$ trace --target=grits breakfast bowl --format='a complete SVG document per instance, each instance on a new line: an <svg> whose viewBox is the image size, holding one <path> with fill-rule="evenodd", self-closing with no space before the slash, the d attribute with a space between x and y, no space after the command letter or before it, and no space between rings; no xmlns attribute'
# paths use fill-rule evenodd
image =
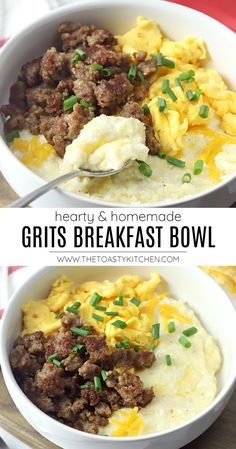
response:
<svg viewBox="0 0 236 449"><path fill-rule="evenodd" d="M230 195L235 194L236 150L236 88L231 72L234 62L227 63L231 68L224 67L222 54L213 45L210 32L200 29L201 21L209 20L209 26L215 29L214 40L218 26L227 36L225 42L236 37L223 26L201 14L178 5L150 2L145 12L131 1L122 4L124 11L130 12L127 19L118 21L114 19L117 9L114 3L110 14L111 2L97 2L88 6L78 5L75 18L74 6L52 13L33 30L28 30L27 36L52 26L47 40L42 35L34 51L26 51L22 60L18 57L17 69L11 74L6 97L0 101L3 124L3 135L11 161L26 175L20 195L34 189L39 181L42 183L79 168L94 171L102 171L119 168L128 161L133 162L119 174L101 179L80 177L65 182L56 192L52 192L34 204L55 205L82 205L123 205L127 206L188 205L204 205L204 195L209 205L228 205L229 198L222 204L223 186L230 185ZM195 22L190 33L190 25L182 25L180 20L173 29L174 13L185 15L188 22L188 13ZM99 13L99 20L96 16L96 6Z"/></svg>
<svg viewBox="0 0 236 449"><path fill-rule="evenodd" d="M89 449L92 445L98 448L114 446L118 448L123 443L131 448L151 448L155 443L162 449L178 449L208 428L224 408L233 390L236 375L235 340L236 316L232 305L223 291L208 275L196 268L159 268L152 271L147 267L118 268L106 267L106 275L102 267L55 267L40 269L20 288L12 298L3 318L1 329L1 365L5 382L16 405L27 420L48 439L63 448L71 449L80 444Z"/></svg>

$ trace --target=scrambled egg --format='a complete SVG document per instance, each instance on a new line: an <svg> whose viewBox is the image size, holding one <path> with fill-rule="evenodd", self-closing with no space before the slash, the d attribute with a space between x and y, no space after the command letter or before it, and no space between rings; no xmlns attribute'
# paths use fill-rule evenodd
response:
<svg viewBox="0 0 236 449"><path fill-rule="evenodd" d="M64 157L62 166L65 172L79 168L83 168L96 171L97 170L103 171L113 169L117 169L129 160L145 160L149 150L145 145L145 127L143 123L134 118L128 118L112 116L107 116L103 114L89 121L81 131L79 135L71 144L66 147L66 152Z"/></svg>
<svg viewBox="0 0 236 449"><path fill-rule="evenodd" d="M159 51L162 41L163 37L159 27L156 23L146 19L143 17L137 17L137 26L133 28L124 34L116 36L118 40L118 43L124 53L132 54L137 51L141 50L150 53L155 53Z"/></svg>

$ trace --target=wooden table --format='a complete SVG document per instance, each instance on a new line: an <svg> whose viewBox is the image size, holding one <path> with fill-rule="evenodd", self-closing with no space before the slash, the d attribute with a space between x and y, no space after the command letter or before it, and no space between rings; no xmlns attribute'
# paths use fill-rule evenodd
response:
<svg viewBox="0 0 236 449"><path fill-rule="evenodd" d="M8 393L3 380L1 372L0 373L0 426L12 434L33 449L56 449L58 447L49 442L35 431L25 420L18 411L15 406ZM233 397L223 413L217 421L201 436L193 442L183 448L186 449L235 449L236 435L236 389L233 396ZM151 448L156 449L156 447Z"/></svg>

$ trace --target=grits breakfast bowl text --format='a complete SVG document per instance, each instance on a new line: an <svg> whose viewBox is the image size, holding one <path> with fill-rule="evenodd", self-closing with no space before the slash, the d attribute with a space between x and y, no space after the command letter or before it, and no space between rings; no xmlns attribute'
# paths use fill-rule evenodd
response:
<svg viewBox="0 0 236 449"><path fill-rule="evenodd" d="M60 447L73 449L80 443L87 449L93 444L100 449L111 444L125 444L131 448L152 448L153 441L162 449L169 447L176 449L186 444L208 428L224 408L233 390L236 375L235 358L235 310L222 289L202 270L194 268L159 268L152 273L148 267L106 267L106 275L102 267L47 267L35 272L13 296L3 317L0 332L1 341L0 358L4 379L12 398L23 415L40 433ZM227 331L222 331L226 319L228 324ZM214 307L214 320L211 316Z"/></svg>
<svg viewBox="0 0 236 449"><path fill-rule="evenodd" d="M123 33L112 34L112 29L107 29L88 23L82 25L78 22L62 22L58 28L58 45L50 47L40 56L23 64L16 82L11 86L9 104L1 105L1 111L5 121L5 137L12 152L24 165L46 181L78 168L103 171L118 168L128 161L134 162L122 172L104 179L86 178L76 178L63 184L62 189L74 194L111 203L134 204L163 204L189 197L205 191L230 178L236 171L236 96L218 71L208 66L208 62L211 58L207 48L207 41L188 35L182 40L173 40L161 30L166 25L153 21L151 17L138 16L132 27Z"/></svg>

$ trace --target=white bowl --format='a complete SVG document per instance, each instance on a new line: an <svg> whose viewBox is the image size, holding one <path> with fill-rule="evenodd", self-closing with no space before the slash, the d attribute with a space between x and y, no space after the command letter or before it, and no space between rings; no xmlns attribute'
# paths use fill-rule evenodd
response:
<svg viewBox="0 0 236 449"><path fill-rule="evenodd" d="M232 89L236 90L236 60L235 56L236 40L235 34L223 25L210 17L194 10L176 4L154 0L143 2L135 0L113 0L85 1L81 0L78 4L58 9L36 21L10 40L1 51L0 58L1 73L0 82L0 104L8 103L8 99L10 86L16 79L22 64L40 55L50 46L55 43L57 26L61 21L78 20L85 24L92 23L107 28L116 33L124 32L133 26L138 15L143 15L158 22L166 35L173 39L182 39L188 35L192 35L205 39L212 59L209 65L213 67L221 73ZM22 164L12 153L0 136L0 167L6 179L19 196L25 195L34 189L44 184L46 182ZM236 173L223 182L205 191L190 197L166 203L143 204L151 207L163 205L185 207L213 207L228 206L235 201L236 183ZM37 207L90 207L98 205L105 206L111 206L130 207L126 204L107 202L90 197L68 193L60 189L56 189L37 200L32 205ZM0 133L3 137L3 128L1 123Z"/></svg>
<svg viewBox="0 0 236 449"><path fill-rule="evenodd" d="M93 279L100 280L108 279L112 280L124 274L136 274L146 277L150 275L150 267L106 267L106 270L102 267L51 267L41 269L31 276L23 286L18 289L11 299L2 319L0 334L0 361L3 374L9 392L17 407L28 422L40 433L46 438L64 449L77 449L81 446L85 449L108 449L112 447L118 449L123 446L129 449L152 449L156 447L160 449L177 449L183 446L201 434L215 421L226 405L232 393L236 379L236 313L229 299L221 288L207 275L198 268L186 267L159 267L155 269L164 277L168 284L169 291L175 298L185 300L194 309L209 333L213 335L218 342L223 356L223 364L218 377L218 395L206 409L185 424L170 430L139 437L114 438L87 434L69 427L49 417L35 406L24 394L14 379L9 362L9 352L15 339L21 330L22 317L21 310L22 304L33 298L44 298L48 293L53 281L62 274L68 275L78 283Z"/></svg>

